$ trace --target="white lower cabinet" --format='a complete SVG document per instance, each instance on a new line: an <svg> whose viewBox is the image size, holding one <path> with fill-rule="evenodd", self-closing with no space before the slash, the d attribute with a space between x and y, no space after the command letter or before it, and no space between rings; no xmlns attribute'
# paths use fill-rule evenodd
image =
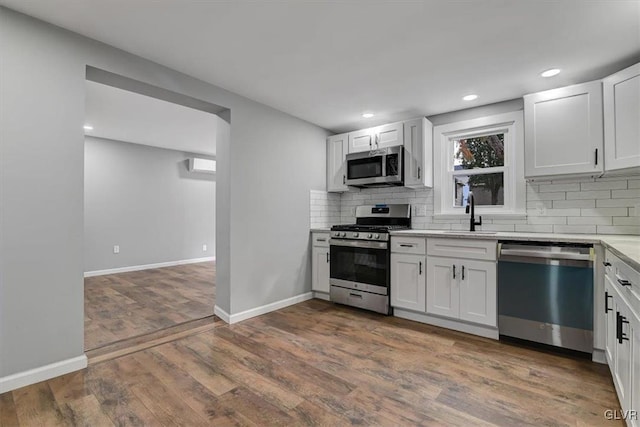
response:
<svg viewBox="0 0 640 427"><path fill-rule="evenodd" d="M494 327L497 325L496 296L496 262L429 256L427 260L427 313L452 318Z"/></svg>
<svg viewBox="0 0 640 427"><path fill-rule="evenodd" d="M640 427L640 318L635 317L630 324L631 328L630 335L631 333L631 375L632 393L630 399L631 402L630 407L631 410L635 410L635 417L630 420L630 425L634 427Z"/></svg>
<svg viewBox="0 0 640 427"><path fill-rule="evenodd" d="M627 264L608 252L604 279L605 285L605 322L606 340L605 351L622 411L615 414L618 418L624 418L628 426L640 427L640 316L637 309L640 305L640 301L637 297L637 290L640 286L638 279L640 275Z"/></svg>
<svg viewBox="0 0 640 427"><path fill-rule="evenodd" d="M312 235L312 291L317 291L327 293L330 291L330 254L329 241L330 237L329 233L315 232Z"/></svg>
<svg viewBox="0 0 640 427"><path fill-rule="evenodd" d="M427 260L427 301L426 312L430 314L434 314L454 318L459 317L459 286L458 279L456 275L456 259L449 258L433 257L429 256Z"/></svg>
<svg viewBox="0 0 640 427"><path fill-rule="evenodd" d="M426 258L424 255L420 255L399 253L391 253L391 305L395 307L424 312L426 303L425 298L426 284L425 280Z"/></svg>
<svg viewBox="0 0 640 427"><path fill-rule="evenodd" d="M609 277L605 276L604 283L605 281L605 352L607 363L611 366L613 366L615 356L616 336L616 313L614 307L614 292L613 285Z"/></svg>
<svg viewBox="0 0 640 427"><path fill-rule="evenodd" d="M614 354L614 365L613 374L618 396L622 409L626 410L630 409L631 399L631 353L632 335L630 317L626 304L618 298L614 297L614 309L616 316L617 339Z"/></svg>
<svg viewBox="0 0 640 427"><path fill-rule="evenodd" d="M461 260L460 301L460 319L467 321L490 326L497 326L497 289L496 264L493 262L470 260Z"/></svg>

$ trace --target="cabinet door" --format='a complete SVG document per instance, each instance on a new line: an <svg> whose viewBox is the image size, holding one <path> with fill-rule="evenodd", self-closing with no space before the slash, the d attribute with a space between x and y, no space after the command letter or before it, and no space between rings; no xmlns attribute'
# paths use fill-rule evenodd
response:
<svg viewBox="0 0 640 427"><path fill-rule="evenodd" d="M631 358L632 362L631 371L631 400L630 409L636 411L635 419L631 419L631 426L636 427L640 427L640 318L633 316L630 325L631 347Z"/></svg>
<svg viewBox="0 0 640 427"><path fill-rule="evenodd" d="M432 125L426 118L422 118L404 122L404 179L405 187L414 188L431 187L433 182L432 163Z"/></svg>
<svg viewBox="0 0 640 427"><path fill-rule="evenodd" d="M375 128L375 135L374 140L375 148L383 148L396 146L403 145L403 122L398 122L400 123L396 123L385 125Z"/></svg>
<svg viewBox="0 0 640 427"><path fill-rule="evenodd" d="M487 261L460 260L461 267L460 276L460 319L490 326L497 326L497 307L496 263Z"/></svg>
<svg viewBox="0 0 640 427"><path fill-rule="evenodd" d="M345 159L348 148L348 134L341 134L328 137L327 140L327 192L343 192L348 190L348 186L346 184L346 164Z"/></svg>
<svg viewBox="0 0 640 427"><path fill-rule="evenodd" d="M621 71L603 80L605 164L605 170L609 171L632 168L640 168L640 63Z"/></svg>
<svg viewBox="0 0 640 427"><path fill-rule="evenodd" d="M617 334L623 334L624 339L621 341L616 340L615 360L613 376L615 385L618 392L618 396L622 409L626 410L630 409L631 397L631 368L632 364L631 355L631 319L625 302L614 296L616 317L621 316L623 320L630 322L624 323L617 322L618 329Z"/></svg>
<svg viewBox="0 0 640 427"><path fill-rule="evenodd" d="M460 264L459 260L451 258L431 257L427 257L427 278L426 313L433 314L454 318L459 318L459 288L458 283L460 275Z"/></svg>
<svg viewBox="0 0 640 427"><path fill-rule="evenodd" d="M365 129L357 131L351 132L348 135L348 152L351 153L369 151L375 148L374 143L375 133L375 129Z"/></svg>
<svg viewBox="0 0 640 427"><path fill-rule="evenodd" d="M426 261L425 256L417 255L391 253L391 305L395 307L408 309L416 311L425 312L426 306L425 296L426 292Z"/></svg>
<svg viewBox="0 0 640 427"><path fill-rule="evenodd" d="M330 257L329 248L325 247L312 247L312 291L319 291L329 293L330 289L329 279L330 277Z"/></svg>
<svg viewBox="0 0 640 427"><path fill-rule="evenodd" d="M604 281L605 283L605 298L603 311L605 311L605 353L607 362L612 370L613 371L615 360L616 338L616 317L614 307L614 288L609 277L605 275Z"/></svg>
<svg viewBox="0 0 640 427"><path fill-rule="evenodd" d="M603 138L602 91L600 82L592 82L524 96L525 132L525 178L564 175L600 175L603 170Z"/></svg>

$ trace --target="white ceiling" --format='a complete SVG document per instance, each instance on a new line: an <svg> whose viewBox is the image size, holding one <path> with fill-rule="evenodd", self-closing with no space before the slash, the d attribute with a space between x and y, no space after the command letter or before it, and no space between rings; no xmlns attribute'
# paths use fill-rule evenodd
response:
<svg viewBox="0 0 640 427"><path fill-rule="evenodd" d="M85 130L86 135L207 155L215 155L216 146L215 141L217 116L209 113L94 82L86 81L85 125L93 126L93 130Z"/></svg>
<svg viewBox="0 0 640 427"><path fill-rule="evenodd" d="M0 0L2 4L181 71L335 131L343 131L419 115L431 115L519 97L527 93L598 78L640 59L640 2L603 0L527 1L523 0L333 1L284 1L110 0ZM557 66L564 71L557 77L546 79L539 77L540 71ZM470 93L479 94L477 101L463 102L460 97ZM377 114L367 121L360 116L366 110Z"/></svg>

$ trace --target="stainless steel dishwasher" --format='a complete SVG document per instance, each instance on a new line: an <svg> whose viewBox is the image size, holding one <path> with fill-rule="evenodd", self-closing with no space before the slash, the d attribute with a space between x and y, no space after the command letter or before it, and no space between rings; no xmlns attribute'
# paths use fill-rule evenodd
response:
<svg viewBox="0 0 640 427"><path fill-rule="evenodd" d="M591 245L546 243L540 242L500 242L499 247L498 270L498 319L499 335L507 337L512 337L588 353L593 352L593 316L594 310L593 249Z"/></svg>

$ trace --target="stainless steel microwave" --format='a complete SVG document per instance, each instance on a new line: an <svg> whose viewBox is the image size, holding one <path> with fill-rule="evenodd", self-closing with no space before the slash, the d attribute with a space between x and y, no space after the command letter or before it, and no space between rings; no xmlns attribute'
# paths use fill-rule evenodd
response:
<svg viewBox="0 0 640 427"><path fill-rule="evenodd" d="M396 146L364 152L346 154L346 184L350 186L363 187L388 186L399 186L403 185L403 146Z"/></svg>

